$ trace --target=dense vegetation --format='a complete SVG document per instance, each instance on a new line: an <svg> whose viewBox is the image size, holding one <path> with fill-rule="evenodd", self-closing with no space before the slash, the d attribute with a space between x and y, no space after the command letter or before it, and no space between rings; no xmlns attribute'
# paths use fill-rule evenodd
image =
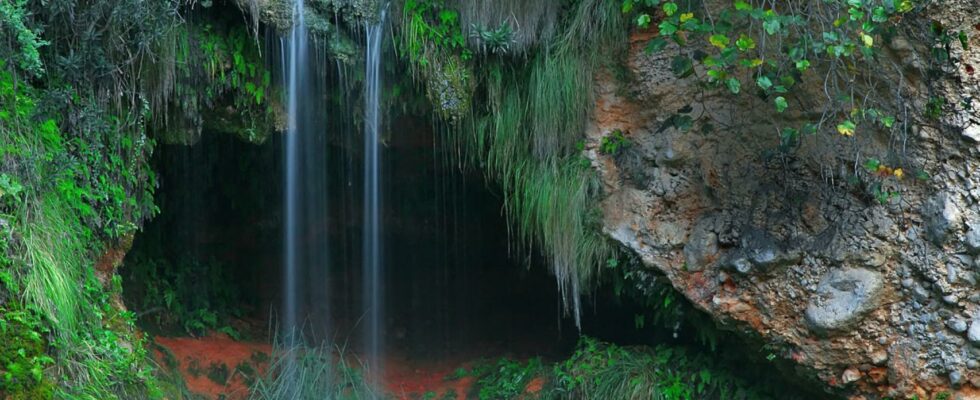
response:
<svg viewBox="0 0 980 400"><path fill-rule="evenodd" d="M203 23L186 23L182 14L195 2L118 0L28 2L15 0L0 4L0 398L138 399L164 395L131 312L123 310L113 251L125 252L142 224L158 212L153 202L155 175L148 163L156 141L193 142L205 127L258 143L284 124L280 94L258 43L256 26L202 12ZM502 1L486 10L464 0L405 0L396 23L397 50L424 89L433 111L448 128L445 144L464 166L480 169L501 187L516 241L544 249L570 309L578 316L579 293L593 287L601 270L609 269L617 288L636 292L633 274L598 230L598 182L583 153L583 130L593 106L592 79L602 67L616 73L631 26L659 33L646 45L650 52L671 52L677 78L695 77L706 90L766 104L779 137L776 153L789 154L823 134L863 147L862 135L892 138L888 143L905 143L912 120L935 121L944 112L945 100L932 94L922 105L906 101L901 72L882 57L882 42L910 31L927 2L908 0L791 1L787 2L735 1L729 6L710 10L699 2L646 0ZM709 361L664 348L634 352L586 340L574 358L553 368L555 396L610 398L654 393L665 398L692 398L749 392L741 382L704 367ZM192 302L179 268L156 264L145 279L163 283L147 292L143 308L163 308L158 321L195 333L219 327L215 313L233 309L229 304L204 307ZM850 178L869 198L886 204L900 194L896 184L907 176L929 178L903 154L904 147L893 145L856 153ZM951 46L966 46L965 35L932 23L927 31L911 34L932 47L924 78L952 63ZM671 291L647 288L631 295L670 315ZM523 384L526 374L516 378L476 372L485 390L508 391L509 378ZM630 143L620 131L603 140L599 151L614 155ZM334 55L352 58L350 44L331 32ZM540 365L502 363L495 368L504 376L514 369L546 370ZM833 89L815 101L807 94L812 81ZM688 130L697 121L681 114L671 121ZM521 10L510 19L487 21L504 10ZM672 325L679 317L657 313L651 318ZM259 394L284 390L268 383ZM333 8L346 10L350 2L337 1ZM317 380L321 370L302 375ZM642 373L623 372L623 365Z"/></svg>

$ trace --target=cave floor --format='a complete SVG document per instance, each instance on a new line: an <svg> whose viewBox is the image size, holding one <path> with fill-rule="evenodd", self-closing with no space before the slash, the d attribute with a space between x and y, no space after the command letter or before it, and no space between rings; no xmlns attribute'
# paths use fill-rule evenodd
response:
<svg viewBox="0 0 980 400"><path fill-rule="evenodd" d="M249 386L255 377L264 373L268 367L273 348L269 342L236 340L223 333L213 332L205 337L155 337L156 350L153 354L161 367L176 368L186 384L189 391L200 398L212 400L244 400L249 398ZM475 378L468 376L459 377L455 376L460 369L470 369L479 362L504 356L514 357L513 353L492 345L488 345L477 350L436 358L426 357L422 358L393 350L386 356L383 384L387 399L475 398L474 388ZM527 388L527 393L532 396L543 388L543 380L539 378L532 381ZM447 392L454 392L457 396L448 396Z"/></svg>

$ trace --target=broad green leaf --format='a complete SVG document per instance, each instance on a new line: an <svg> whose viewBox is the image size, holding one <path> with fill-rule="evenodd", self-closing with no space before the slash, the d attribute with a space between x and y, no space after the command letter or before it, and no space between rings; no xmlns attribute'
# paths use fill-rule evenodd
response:
<svg viewBox="0 0 980 400"><path fill-rule="evenodd" d="M741 11L747 11L752 10L752 6L750 4L743 0L735 0L734 5L735 9Z"/></svg>
<svg viewBox="0 0 980 400"><path fill-rule="evenodd" d="M677 26L672 23L668 21L664 21L659 24L659 30L660 34L664 36L668 36L672 35L677 32Z"/></svg>
<svg viewBox="0 0 980 400"><path fill-rule="evenodd" d="M888 15L886 9L882 6L878 6L873 9L872 14L872 21L878 23L882 23L888 21Z"/></svg>
<svg viewBox="0 0 980 400"><path fill-rule="evenodd" d="M770 35L774 35L779 32L782 26L780 22L777 18L767 18L763 23L763 27L766 32Z"/></svg>
<svg viewBox="0 0 980 400"><path fill-rule="evenodd" d="M664 4L662 8L667 16L671 16L675 14L677 12L678 8L677 4L673 2L669 2Z"/></svg>
<svg viewBox="0 0 980 400"><path fill-rule="evenodd" d="M887 128L892 128L894 125L896 119L892 116L886 116L881 118L881 123Z"/></svg>
<svg viewBox="0 0 980 400"><path fill-rule="evenodd" d="M862 44L863 43L865 47L871 47L874 45L874 41L873 37L865 33L861 33Z"/></svg>
<svg viewBox="0 0 980 400"><path fill-rule="evenodd" d="M841 135L848 136L852 136L855 132L856 127L855 123L849 120L846 120L836 126L837 130Z"/></svg>
<svg viewBox="0 0 980 400"><path fill-rule="evenodd" d="M645 13L640 15L637 18L637 25L642 28L646 28L648 27L650 22L651 22L651 16Z"/></svg>
<svg viewBox="0 0 980 400"><path fill-rule="evenodd" d="M729 43L730 43L730 39L726 35L720 34L716 34L709 37L709 42L714 46L720 49L726 49Z"/></svg>
<svg viewBox="0 0 980 400"><path fill-rule="evenodd" d="M804 72L808 69L810 65L809 61L804 59L796 62L796 67L800 72Z"/></svg>
<svg viewBox="0 0 980 400"><path fill-rule="evenodd" d="M730 78L725 81L725 84L731 93L736 94L740 92L741 88L741 84L739 80L735 78Z"/></svg>
<svg viewBox="0 0 980 400"><path fill-rule="evenodd" d="M737 48L742 51L745 51L756 48L756 44L754 40L743 33L736 42Z"/></svg>
<svg viewBox="0 0 980 400"><path fill-rule="evenodd" d="M756 82L758 86L764 90L769 90L773 85L773 84L769 77L762 75L757 78Z"/></svg>
<svg viewBox="0 0 980 400"><path fill-rule="evenodd" d="M785 111L788 106L788 102L787 101L784 97L780 96L775 98L774 102L776 109L778 113L783 113L781 112Z"/></svg>

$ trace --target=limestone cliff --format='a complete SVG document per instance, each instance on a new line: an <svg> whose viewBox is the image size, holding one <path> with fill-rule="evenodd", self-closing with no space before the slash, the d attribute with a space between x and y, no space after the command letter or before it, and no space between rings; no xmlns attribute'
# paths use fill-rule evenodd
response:
<svg viewBox="0 0 980 400"><path fill-rule="evenodd" d="M950 50L960 63L943 69L939 79L925 80L919 74L925 45L902 35L892 38L887 48L905 91L895 101L906 102L907 135L853 137L820 134L802 139L796 152L779 152L780 136L764 114L773 112L750 98L741 100L704 90L691 78L674 78L669 52L647 53L642 48L652 33L634 32L627 63L632 80L624 82L604 72L595 79L596 104L587 151L604 182L603 221L605 233L637 253L646 266L667 276L675 288L724 326L762 338L831 387L834 392L858 398L907 397L931 398L946 391L958 398L980 398L980 189L980 82L974 71L980 64L980 18L975 1L945 1L932 5L928 14L945 27L969 33L968 47ZM896 195L879 200L850 179L875 150L900 154L907 164L920 168L919 178L900 174L879 181ZM934 98L945 98L941 119L931 122L908 116ZM600 150L603 139L619 130L632 145L613 154ZM809 110L816 106L803 96L800 109ZM691 124L676 124L677 118L685 118ZM818 81L809 90L822 90Z"/></svg>

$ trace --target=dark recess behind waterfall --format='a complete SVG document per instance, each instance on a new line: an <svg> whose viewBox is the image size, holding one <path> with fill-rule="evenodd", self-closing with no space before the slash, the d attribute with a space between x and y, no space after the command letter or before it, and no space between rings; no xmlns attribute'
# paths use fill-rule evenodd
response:
<svg viewBox="0 0 980 400"><path fill-rule="evenodd" d="M500 197L478 172L460 170L434 143L434 129L426 119L403 116L392 122L384 154L385 291L387 312L386 339L391 350L434 356L492 349L498 354L559 356L568 352L577 339L577 329L563 316L557 288L540 255L511 243ZM263 145L247 144L228 134L206 132L196 145L159 145L153 160L161 182L155 198L162 212L137 236L131 256L165 257L176 265L193 258L209 268L224 268L246 318L256 327L275 320L281 300L282 136L275 133ZM356 344L360 314L361 210L360 132L342 121L323 133L336 136L330 146L329 219L319 224L329 232L331 260L328 275L314 274L301 281L310 289L328 288L331 305L309 304L308 327L317 338L329 333L337 342ZM595 303L603 311L586 320L585 332L629 342L643 342L633 329L632 308ZM133 309L140 314L141 289L127 280L126 298ZM203 286L193 292L205 295L212 289Z"/></svg>

